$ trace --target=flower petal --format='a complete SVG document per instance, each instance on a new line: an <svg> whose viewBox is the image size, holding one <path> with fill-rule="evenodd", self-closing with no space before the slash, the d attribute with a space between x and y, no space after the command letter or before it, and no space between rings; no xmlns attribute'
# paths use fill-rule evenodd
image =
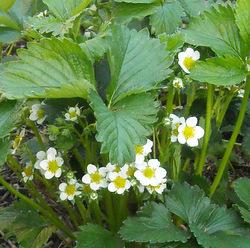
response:
<svg viewBox="0 0 250 248"><path fill-rule="evenodd" d="M189 117L186 121L187 126L194 127L196 126L198 121L196 117Z"/></svg>
<svg viewBox="0 0 250 248"><path fill-rule="evenodd" d="M86 184L90 184L91 182L91 178L89 174L85 174L82 178L82 182Z"/></svg>
<svg viewBox="0 0 250 248"><path fill-rule="evenodd" d="M178 142L181 144L185 144L186 143L186 139L184 135L181 133L179 133L178 138Z"/></svg>
<svg viewBox="0 0 250 248"><path fill-rule="evenodd" d="M67 195L65 192L61 192L60 194L60 198L62 201L66 200L68 196Z"/></svg>
<svg viewBox="0 0 250 248"><path fill-rule="evenodd" d="M65 183L61 183L59 186L59 190L61 191L65 191L65 190L67 186L67 184Z"/></svg>
<svg viewBox="0 0 250 248"><path fill-rule="evenodd" d="M195 129L195 137L198 139L202 138L204 135L204 129L199 126L196 126Z"/></svg>
<svg viewBox="0 0 250 248"><path fill-rule="evenodd" d="M187 139L187 145L191 146L189 147L194 147L198 146L198 139L194 137L194 138Z"/></svg>
<svg viewBox="0 0 250 248"><path fill-rule="evenodd" d="M114 183L110 183L108 186L108 190L111 192L115 192L116 191L116 187L115 187Z"/></svg>
<svg viewBox="0 0 250 248"><path fill-rule="evenodd" d="M89 164L87 167L87 172L90 174L92 174L97 171L97 167L94 165L93 164Z"/></svg>
<svg viewBox="0 0 250 248"><path fill-rule="evenodd" d="M46 171L44 175L46 179L50 179L54 177L54 174L52 172L48 171Z"/></svg>

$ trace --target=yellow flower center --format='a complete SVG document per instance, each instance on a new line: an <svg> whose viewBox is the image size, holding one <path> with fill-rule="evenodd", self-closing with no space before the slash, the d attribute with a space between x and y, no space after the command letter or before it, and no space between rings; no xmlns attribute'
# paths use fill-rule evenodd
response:
<svg viewBox="0 0 250 248"><path fill-rule="evenodd" d="M143 147L141 146L136 146L135 149L136 154L143 154Z"/></svg>
<svg viewBox="0 0 250 248"><path fill-rule="evenodd" d="M186 126L183 131L183 134L186 139L189 139L194 137L195 135L195 131L194 127Z"/></svg>
<svg viewBox="0 0 250 248"><path fill-rule="evenodd" d="M27 166L24 168L24 172L27 177L28 177L32 176L33 172L32 166Z"/></svg>
<svg viewBox="0 0 250 248"><path fill-rule="evenodd" d="M45 115L45 113L44 109L40 108L37 112L38 119L42 119Z"/></svg>
<svg viewBox="0 0 250 248"><path fill-rule="evenodd" d="M148 178L150 178L154 177L155 173L155 170L148 166L143 170L143 175Z"/></svg>
<svg viewBox="0 0 250 248"><path fill-rule="evenodd" d="M77 117L77 115L76 111L73 111L69 112L69 114L71 119Z"/></svg>
<svg viewBox="0 0 250 248"><path fill-rule="evenodd" d="M96 172L90 175L92 182L99 184L102 178L101 174L97 171Z"/></svg>
<svg viewBox="0 0 250 248"><path fill-rule="evenodd" d="M195 62L193 59L194 58L188 57L186 57L183 62L184 66L188 69L190 69L194 66Z"/></svg>
<svg viewBox="0 0 250 248"><path fill-rule="evenodd" d="M49 161L48 164L48 170L53 173L57 173L56 172L59 168L58 164L56 160L51 160L53 161Z"/></svg>
<svg viewBox="0 0 250 248"><path fill-rule="evenodd" d="M120 176L117 176L113 182L117 189L118 188L124 188L126 184L126 179Z"/></svg>
<svg viewBox="0 0 250 248"><path fill-rule="evenodd" d="M65 191L66 194L69 195L74 195L76 191L76 189L75 185L67 185Z"/></svg>

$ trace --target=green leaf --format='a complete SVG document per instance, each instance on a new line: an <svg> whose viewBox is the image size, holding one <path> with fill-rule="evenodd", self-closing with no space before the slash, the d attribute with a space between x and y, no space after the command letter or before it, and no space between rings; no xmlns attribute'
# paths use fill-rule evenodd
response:
<svg viewBox="0 0 250 248"><path fill-rule="evenodd" d="M123 2L137 4L141 4L139 3L143 4L147 4L155 2L157 0L115 0L115 2Z"/></svg>
<svg viewBox="0 0 250 248"><path fill-rule="evenodd" d="M45 245L52 234L56 231L55 227L50 226L46 223L45 219L27 205L21 202L17 202L10 206L5 208L0 209L0 229L10 236L16 236L17 240L21 247L26 248L41 248Z"/></svg>
<svg viewBox="0 0 250 248"><path fill-rule="evenodd" d="M145 210L143 209L139 217L128 218L124 223L119 232L121 234L122 238L128 241L144 242L157 243L161 243L177 241L186 242L189 237L189 233L182 230L173 224L170 212L167 209L164 205L160 204L152 203L151 209L147 206Z"/></svg>
<svg viewBox="0 0 250 248"><path fill-rule="evenodd" d="M119 3L115 3L114 5L114 9L113 11L115 16L115 20L118 22L125 23L129 23L131 20L136 19L143 19L143 18L152 14L159 9L159 5L158 3L150 4L145 4Z"/></svg>
<svg viewBox="0 0 250 248"><path fill-rule="evenodd" d="M108 92L110 101L114 104L128 95L142 93L154 89L161 81L165 79L170 72L167 68L171 65L173 58L168 52L164 50L164 45L157 39L153 39L149 38L149 34L144 30L137 32L134 30L131 31L124 26L115 25L112 30L112 35L109 41L110 46L108 55L111 74L111 81Z"/></svg>
<svg viewBox="0 0 250 248"><path fill-rule="evenodd" d="M21 35L21 32L16 30L10 29L12 28L0 27L0 42L5 43L11 43L16 41L20 39Z"/></svg>
<svg viewBox="0 0 250 248"><path fill-rule="evenodd" d="M175 32L182 22L183 10L179 2L175 1L172 1L168 2L168 1L158 8L158 9L150 18L150 24L151 24L153 28L155 33L158 34L164 33L171 34Z"/></svg>
<svg viewBox="0 0 250 248"><path fill-rule="evenodd" d="M239 27L240 33L242 37L248 45L249 48L250 44L249 46L250 39L250 32L249 28L250 18L250 1L248 0L237 0L235 12L236 12L235 17L237 26Z"/></svg>
<svg viewBox="0 0 250 248"><path fill-rule="evenodd" d="M118 237L114 236L112 233L100 226L92 224L88 224L79 228L82 230L80 230L77 235L77 239L75 248L122 248L123 246L122 242L120 241Z"/></svg>
<svg viewBox="0 0 250 248"><path fill-rule="evenodd" d="M0 0L0 9L6 12L12 7L16 0Z"/></svg>
<svg viewBox="0 0 250 248"><path fill-rule="evenodd" d="M93 87L94 78L92 64L80 46L68 40L49 39L45 39L38 43L28 43L28 49L19 50L18 54L20 60L15 62L6 63L4 66L4 70L0 75L0 89L5 97L10 99L31 98L63 98L80 97L87 98L88 90Z"/></svg>
<svg viewBox="0 0 250 248"><path fill-rule="evenodd" d="M91 106L94 110L97 121L97 129L98 133L97 137L97 141L102 142L102 147L101 152L105 153L109 152L109 158L112 163L117 163L121 165L127 162L133 162L135 159L135 145L146 143L146 138L151 132L151 126L156 121L157 107L158 106L153 97L145 93L129 96L115 104L110 109L105 105L102 100L94 91L90 93Z"/></svg>
<svg viewBox="0 0 250 248"><path fill-rule="evenodd" d="M11 132L14 127L17 120L19 108L20 105L15 101L3 101L5 102L0 102L0 139L5 137L6 136Z"/></svg>
<svg viewBox="0 0 250 248"><path fill-rule="evenodd" d="M0 139L0 169L2 165L6 162L7 156L9 152L10 148L10 140L8 139Z"/></svg>
<svg viewBox="0 0 250 248"><path fill-rule="evenodd" d="M164 34L159 35L159 38L161 42L165 44L165 49L170 52L174 54L176 54L184 44L184 41L182 33L177 33L170 35L168 35L164 33Z"/></svg>
<svg viewBox="0 0 250 248"><path fill-rule="evenodd" d="M199 15L204 11L210 7L210 2L212 1L200 0L178 0L185 11L191 16L195 16Z"/></svg>
<svg viewBox="0 0 250 248"><path fill-rule="evenodd" d="M223 207L218 207L217 205L211 204L210 199L204 196L204 192L200 190L197 186L192 187L187 184L176 184L166 198L166 206L168 207L169 211L175 214L185 221L189 226L191 231L195 236L199 244L206 248L219 248L217 247L229 248L236 246L237 242L240 243L238 247L247 248L246 244L250 241L249 236L241 235L242 230L238 230L241 226L238 217L234 212Z"/></svg>
<svg viewBox="0 0 250 248"><path fill-rule="evenodd" d="M217 85L221 85L226 86L237 84L242 82L245 78L247 74L247 71L242 61L235 57L231 57L227 56L227 57L216 58L212 58L208 59L204 62L200 61L195 64L194 68L191 69L190 77L201 82L205 82Z"/></svg>
<svg viewBox="0 0 250 248"><path fill-rule="evenodd" d="M43 0L43 1L49 8L49 9L54 15L57 18L65 21L66 20L72 17L72 16L80 14L84 9L85 7L85 3L81 0Z"/></svg>
<svg viewBox="0 0 250 248"><path fill-rule="evenodd" d="M185 34L187 44L188 43L195 45L210 47L217 55L228 55L241 57L245 59L245 47L240 37L237 25L236 26L233 9L228 5L227 6L217 5L217 7L211 8L209 12L206 11L200 16L192 19L187 29L183 31Z"/></svg>
<svg viewBox="0 0 250 248"><path fill-rule="evenodd" d="M15 23L17 22L13 20L9 14L5 12L0 10L0 25L2 26L16 30L20 30L20 27L18 23Z"/></svg>
<svg viewBox="0 0 250 248"><path fill-rule="evenodd" d="M240 200L244 203L244 206L238 206L239 209L243 218L246 222L250 223L250 194L249 196L250 188L250 179L245 178L241 178L237 180L236 180L233 185L235 191Z"/></svg>

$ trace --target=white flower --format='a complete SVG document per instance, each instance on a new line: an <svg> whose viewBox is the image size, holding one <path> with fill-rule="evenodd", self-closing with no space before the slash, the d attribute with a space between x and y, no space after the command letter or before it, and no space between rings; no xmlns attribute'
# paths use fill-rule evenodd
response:
<svg viewBox="0 0 250 248"><path fill-rule="evenodd" d="M107 175L107 177L109 173L112 172L117 172L117 173L121 171L121 167L115 164L108 163L106 166Z"/></svg>
<svg viewBox="0 0 250 248"><path fill-rule="evenodd" d="M136 157L135 163L137 164L142 163L147 155L152 152L153 142L151 140L147 139L147 141L145 145L143 146L138 145L135 149Z"/></svg>
<svg viewBox="0 0 250 248"><path fill-rule="evenodd" d="M85 30L84 35L86 38L90 38L91 36L91 32L90 31L86 31Z"/></svg>
<svg viewBox="0 0 250 248"><path fill-rule="evenodd" d="M190 71L189 70L194 66L195 62L196 61L200 59L200 55L199 51L195 51L191 48L187 48L186 51L182 52L181 51L178 55L178 63L181 67L186 73L190 73Z"/></svg>
<svg viewBox="0 0 250 248"><path fill-rule="evenodd" d="M58 178L61 176L62 172L61 166L62 166L64 162L62 158L61 159L60 154L57 154L57 152L55 148L49 148L46 153L46 159L42 160L39 165L40 165L41 169L45 170L44 171L44 175L46 179L50 179L54 177ZM41 154L42 156L42 153Z"/></svg>
<svg viewBox="0 0 250 248"><path fill-rule="evenodd" d="M197 126L197 122L198 122L196 117L189 117L186 121L185 123L181 124L178 128L178 133L179 131L178 138L178 142L182 144L188 143L187 144L188 146L193 147L198 146L198 139L202 138L204 135L204 129L199 126Z"/></svg>
<svg viewBox="0 0 250 248"><path fill-rule="evenodd" d="M173 81L173 86L178 89L180 89L184 88L183 82L181 78L177 78L177 76Z"/></svg>
<svg viewBox="0 0 250 248"><path fill-rule="evenodd" d="M108 186L108 190L111 192L116 192L118 194L122 194L131 187L131 183L130 182L127 178L127 175L121 172L117 173L118 172L110 172L109 175L110 182Z"/></svg>
<svg viewBox="0 0 250 248"><path fill-rule="evenodd" d="M166 188L166 181L167 181L166 179L162 179L161 183L160 183L156 186L150 186L152 185L146 186L146 187L149 193L152 194L155 192L159 194L162 194L163 192Z"/></svg>
<svg viewBox="0 0 250 248"><path fill-rule="evenodd" d="M137 165L137 169L139 169L135 171L134 175L139 182L144 186L149 186L147 185L155 186L159 185L162 181L163 178L166 177L166 171L164 168L160 167L160 162L156 159L151 159L147 162L148 163L144 162L141 164Z"/></svg>
<svg viewBox="0 0 250 248"><path fill-rule="evenodd" d="M102 167L98 169L95 165L90 164L87 166L87 170L88 174L85 174L82 178L82 182L89 185L92 190L96 191L100 189L101 188L106 188L107 186L106 175L107 171L105 167Z"/></svg>
<svg viewBox="0 0 250 248"><path fill-rule="evenodd" d="M40 152L37 152L36 156L37 160L34 165L34 168L40 170L42 173L43 171L42 175L43 173L44 175L44 171L40 166L41 161L45 160L47 155L46 156L46 152L42 151L38 151Z"/></svg>
<svg viewBox="0 0 250 248"><path fill-rule="evenodd" d="M33 174L34 172L32 164L27 164L25 168L24 168L22 173L23 179L23 180L26 184L27 181L29 181L33 180Z"/></svg>
<svg viewBox="0 0 250 248"><path fill-rule="evenodd" d="M71 121L76 122L78 117L79 115L80 117L80 108L77 106L73 107L70 107L68 111L65 115L65 119L68 121Z"/></svg>
<svg viewBox="0 0 250 248"><path fill-rule="evenodd" d="M178 138L178 133L179 135L178 129L181 124L185 123L185 121L184 117L179 118L179 117L173 114L170 114L169 119L170 117L171 123L171 142L176 142Z"/></svg>
<svg viewBox="0 0 250 248"><path fill-rule="evenodd" d="M81 185L74 179L69 179L71 180L67 183L61 183L59 186L59 190L61 191L60 195L60 199L63 201L67 199L71 201L75 198L73 197L80 195L81 193L78 189Z"/></svg>
<svg viewBox="0 0 250 248"><path fill-rule="evenodd" d="M42 124L46 118L45 111L42 106L41 104L35 104L31 107L29 119L33 121L36 121L38 125L39 124Z"/></svg>

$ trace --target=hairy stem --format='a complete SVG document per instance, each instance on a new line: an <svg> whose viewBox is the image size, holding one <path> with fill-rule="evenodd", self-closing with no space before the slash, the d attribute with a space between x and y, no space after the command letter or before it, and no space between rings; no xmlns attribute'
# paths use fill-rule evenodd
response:
<svg viewBox="0 0 250 248"><path fill-rule="evenodd" d="M250 91L250 75L248 75L247 78L245 87L245 91L240 110L239 114L234 130L230 139L223 157L221 163L220 163L218 171L213 183L210 189L210 197L212 197L221 181L223 174L230 157L233 148L242 125L245 115L247 109L248 99Z"/></svg>
<svg viewBox="0 0 250 248"><path fill-rule="evenodd" d="M208 87L207 104L206 110L205 129L205 136L203 141L202 148L201 152L200 159L196 172L197 175L202 175L203 170L205 163L207 153L207 149L211 133L211 124L213 105L213 86L209 84L208 83Z"/></svg>

